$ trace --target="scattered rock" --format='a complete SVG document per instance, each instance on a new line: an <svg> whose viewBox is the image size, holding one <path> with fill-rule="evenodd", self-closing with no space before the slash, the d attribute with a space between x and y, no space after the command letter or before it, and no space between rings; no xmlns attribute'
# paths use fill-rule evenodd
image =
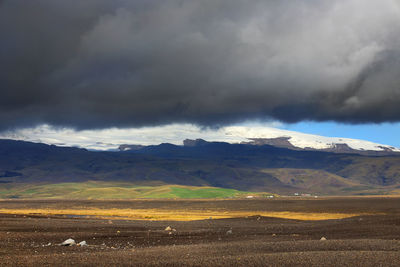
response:
<svg viewBox="0 0 400 267"><path fill-rule="evenodd" d="M232 229L231 229L227 231L226 234L229 235L233 233Z"/></svg>
<svg viewBox="0 0 400 267"><path fill-rule="evenodd" d="M325 237L321 237L320 241L326 241L327 239Z"/></svg>
<svg viewBox="0 0 400 267"><path fill-rule="evenodd" d="M165 231L172 231L172 228L169 226L168 225L165 229Z"/></svg>
<svg viewBox="0 0 400 267"><path fill-rule="evenodd" d="M61 243L62 246L72 246L76 244L75 240L74 240L70 238Z"/></svg>
<svg viewBox="0 0 400 267"><path fill-rule="evenodd" d="M82 241L76 245L80 246L87 246L87 242L85 241Z"/></svg>

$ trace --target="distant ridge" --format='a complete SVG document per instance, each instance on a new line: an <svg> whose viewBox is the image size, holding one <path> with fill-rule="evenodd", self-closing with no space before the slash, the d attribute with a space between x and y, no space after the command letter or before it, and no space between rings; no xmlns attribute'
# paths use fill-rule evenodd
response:
<svg viewBox="0 0 400 267"><path fill-rule="evenodd" d="M336 153L347 154L356 154L368 156L400 156L400 152L397 148L376 144L376 150L355 149L351 147L346 143L332 143L325 147L298 147L291 143L292 137L282 136L283 137L267 138L249 138L249 141L246 142L242 142L239 144L260 146L267 145L273 146L279 148L284 148L299 151L319 151ZM194 147L203 146L213 142L209 142L203 139L186 139L182 142L184 147ZM146 146L140 145L134 145L124 144L119 146L119 151L139 151L146 148Z"/></svg>
<svg viewBox="0 0 400 267"><path fill-rule="evenodd" d="M208 143L208 142L203 139L199 139L193 140L189 139L185 139L183 142L183 145L187 147L192 147L204 145Z"/></svg>
<svg viewBox="0 0 400 267"><path fill-rule="evenodd" d="M380 144L368 141L356 139L336 137L328 137L280 129L267 127L255 127L233 126L225 128L226 135L233 137L242 138L249 140L243 142L260 145L266 144L293 149L314 150L325 151L339 153L347 153L369 155L390 155L392 151L399 153L400 149L389 145ZM384 152L386 153L373 153L373 151Z"/></svg>
<svg viewBox="0 0 400 267"><path fill-rule="evenodd" d="M327 148L321 148L305 147L303 148L294 146L290 141L291 137L278 137L276 138L250 138L251 141L247 142L242 142L242 144L259 145L271 145L276 147L292 149L293 150L318 151L323 151L328 152L348 154L355 154L371 156L381 156L400 155L400 152L396 148L385 146L376 146L382 150L373 150L355 149L351 148L348 144L344 143L333 143Z"/></svg>

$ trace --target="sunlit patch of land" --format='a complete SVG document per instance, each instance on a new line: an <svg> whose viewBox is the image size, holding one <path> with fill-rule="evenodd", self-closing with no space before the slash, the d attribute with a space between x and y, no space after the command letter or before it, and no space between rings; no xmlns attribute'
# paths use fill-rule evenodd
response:
<svg viewBox="0 0 400 267"><path fill-rule="evenodd" d="M279 211L232 211L210 210L175 210L153 209L100 209L96 208L86 209L8 209L4 208L0 209L0 213L24 215L53 215L75 217L91 217L107 219L141 220L156 220L179 221L188 221L210 219L234 218L256 216L272 217L299 220L321 220L340 219L363 215L366 214L348 213L323 213L301 212Z"/></svg>
<svg viewBox="0 0 400 267"><path fill-rule="evenodd" d="M194 186L172 185L159 184L143 185L125 182L109 182L87 181L89 182L71 183L43 184L0 184L0 199L55 199L59 198L66 199L132 199L147 198L152 199L173 198L185 198L189 199L198 198L232 198L243 197L250 194L254 196L267 196L273 194L263 193L256 193L236 190L234 189L210 187L208 186Z"/></svg>

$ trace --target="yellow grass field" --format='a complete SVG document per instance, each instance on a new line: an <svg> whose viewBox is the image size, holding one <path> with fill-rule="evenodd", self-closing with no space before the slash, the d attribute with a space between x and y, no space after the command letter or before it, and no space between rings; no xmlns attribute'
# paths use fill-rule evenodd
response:
<svg viewBox="0 0 400 267"><path fill-rule="evenodd" d="M341 219L367 214L331 213L313 213L305 212L275 211L268 212L264 211L232 211L210 210L175 210L153 209L100 209L96 208L84 209L11 209L1 208L0 213L24 215L50 215L75 216L84 216L108 219L141 220L157 220L180 221L188 221L210 219L235 218L239 217L260 216L301 220L318 220Z"/></svg>

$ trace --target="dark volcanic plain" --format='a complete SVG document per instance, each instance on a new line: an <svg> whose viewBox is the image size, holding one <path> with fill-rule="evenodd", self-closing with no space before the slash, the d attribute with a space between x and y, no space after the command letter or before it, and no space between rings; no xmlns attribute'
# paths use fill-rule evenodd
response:
<svg viewBox="0 0 400 267"><path fill-rule="evenodd" d="M182 222L170 221L134 221L56 216L0 214L0 266L7 266L167 266L400 266L400 198L361 197L347 198L330 197L317 199L283 198L268 200L162 200L112 201L20 200L0 201L0 208L66 208L79 207L96 208L175 209L218 209L227 211L232 210L321 212L375 214L336 220L314 221L304 221L254 216L243 218ZM79 242L85 240L89 246L81 247L65 247L57 245L68 238L72 238ZM168 225L177 231L164 231ZM320 241L321 237L326 237L327 241Z"/></svg>

